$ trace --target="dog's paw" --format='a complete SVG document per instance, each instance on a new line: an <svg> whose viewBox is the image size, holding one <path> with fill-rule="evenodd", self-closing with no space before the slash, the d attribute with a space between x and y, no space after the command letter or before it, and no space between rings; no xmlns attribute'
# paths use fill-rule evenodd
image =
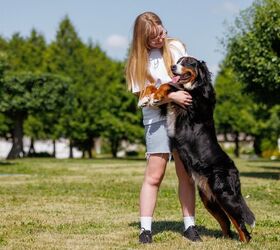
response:
<svg viewBox="0 0 280 250"><path fill-rule="evenodd" d="M251 225L250 223L250 226L252 229L256 227L255 226L256 224L255 219Z"/></svg>
<svg viewBox="0 0 280 250"><path fill-rule="evenodd" d="M150 100L150 106L158 106L161 102L162 101L158 99L154 99L154 98Z"/></svg>
<svg viewBox="0 0 280 250"><path fill-rule="evenodd" d="M138 107L142 108L148 105L150 101L150 98L147 96L146 96L142 98L138 101Z"/></svg>

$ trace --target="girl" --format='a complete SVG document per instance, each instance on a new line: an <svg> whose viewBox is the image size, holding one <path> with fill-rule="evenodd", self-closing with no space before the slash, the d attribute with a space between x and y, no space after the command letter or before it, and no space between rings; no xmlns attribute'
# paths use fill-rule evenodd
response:
<svg viewBox="0 0 280 250"><path fill-rule="evenodd" d="M179 197L181 205L185 229L183 233L184 237L192 241L201 241L195 226L195 186L191 179L187 174L181 161L176 151L171 152L166 125L166 118L161 116L159 108L153 107L145 107L142 109L143 115L143 123L145 127L145 134L147 153L147 164L143 183L140 195L140 215L141 231L139 237L140 243L152 243L152 238L151 229L152 219L156 203L157 195L161 182L164 176L167 162L172 152L179 182ZM131 45L130 52L126 68L126 79L130 90L139 96L146 85L152 83L158 86L162 83L171 81L172 74L171 69L171 65L176 62L179 58L186 55L186 51L184 45L178 40L167 38L167 33L160 19L155 13L150 12L146 12L139 15L136 19L134 24L133 39ZM163 102L175 102L182 106L191 104L192 97L185 91L178 91L169 94L168 98Z"/></svg>

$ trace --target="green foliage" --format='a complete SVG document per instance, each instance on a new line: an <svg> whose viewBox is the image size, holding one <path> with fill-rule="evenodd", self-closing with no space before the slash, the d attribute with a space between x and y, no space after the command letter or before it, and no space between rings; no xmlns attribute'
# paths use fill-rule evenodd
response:
<svg viewBox="0 0 280 250"><path fill-rule="evenodd" d="M82 74L82 69L83 65L82 60L82 51L84 46L75 29L69 18L67 16L60 22L56 37L56 38L48 47L46 52L44 56L44 70L51 73L60 74L69 77L76 83L79 79Z"/></svg>
<svg viewBox="0 0 280 250"><path fill-rule="evenodd" d="M10 131L11 123L10 119L6 116L5 115L0 113L0 137L7 137Z"/></svg>
<svg viewBox="0 0 280 250"><path fill-rule="evenodd" d="M216 80L215 84L215 88L217 100L215 112L215 120L217 129L220 133L224 133L243 132L250 134L253 132L256 121L253 115L254 104L252 100L251 96L242 93L242 84L238 80L232 69L226 65L227 61L225 60L221 70L218 74Z"/></svg>
<svg viewBox="0 0 280 250"><path fill-rule="evenodd" d="M73 139L77 141L86 140L88 139L87 132L92 130L92 126L95 126L96 122L91 119L93 110L90 106L97 95L93 92L95 84L93 84L91 75L93 74L94 70L93 64L87 61L89 55L92 56L94 55L87 53L87 49L82 42L77 33L69 18L65 17L61 22L58 29L55 42L51 43L46 52L45 57L44 69L49 72L64 75L70 77L72 81L70 88L71 102L67 102L64 108L64 114L59 120L59 128L63 133L60 135Z"/></svg>
<svg viewBox="0 0 280 250"><path fill-rule="evenodd" d="M13 141L13 145L11 150L8 155L9 160L10 159L19 157L22 152L23 154L23 144L22 139L24 134L23 129L23 124L28 115L28 114L44 112L58 112L59 107L63 106L65 99L64 94L66 94L68 87L67 80L62 78L62 77L51 74L15 73L6 75L0 85L0 112L10 118L13 123L12 135Z"/></svg>
<svg viewBox="0 0 280 250"><path fill-rule="evenodd" d="M48 74L17 73L17 74L7 75L4 79L0 87L2 94L0 100L0 112L7 114L12 117L19 113L23 113L27 115L28 113L50 111L57 111L57 107L60 107L63 103L64 98L63 96L68 88L66 79L59 76Z"/></svg>
<svg viewBox="0 0 280 250"><path fill-rule="evenodd" d="M280 19L280 4L278 0L260 0L262 1L257 1L248 9L242 12L240 16L236 21L233 31L230 35L228 41L228 54L230 61L230 63L239 79L240 79L246 92L251 93L257 102L262 102L268 105L274 105L279 103L280 97Z"/></svg>
<svg viewBox="0 0 280 250"><path fill-rule="evenodd" d="M106 94L107 94L106 100L107 106L102 110L101 117L100 125L103 129L103 135L108 138L111 145L111 149L114 156L115 156L120 144L121 140L127 140L133 142L143 137L143 130L140 124L141 117L140 110L137 109L136 98L132 96L132 94L126 91L125 80L123 74L124 69L124 65L120 63L114 63L111 67L115 73L112 76L111 81L107 84L106 88L107 88Z"/></svg>
<svg viewBox="0 0 280 250"><path fill-rule="evenodd" d="M24 38L18 33L13 34L12 38L9 40L5 49L8 53L8 62L11 70L15 72L28 71L36 72L40 72L42 68L43 58L44 53L46 49L46 43L44 37L40 34L34 29L31 32L29 37Z"/></svg>
<svg viewBox="0 0 280 250"><path fill-rule="evenodd" d="M107 137L112 145L119 145L120 140L127 139L134 141L141 135L140 129L140 116L136 109L136 104L133 95L125 90L125 82L123 74L124 70L124 65L118 62L112 60L103 52L99 46L91 43L83 44L68 17L66 17L60 24L55 41L48 47L45 57L45 68L47 71L69 76L72 80L71 89L72 100L71 105L66 105L65 109L65 113L59 122L61 131L63 131L63 136L70 138L74 141L74 145L84 151L88 151L90 156L90 151L93 145L93 139L102 135Z"/></svg>
<svg viewBox="0 0 280 250"><path fill-rule="evenodd" d="M44 58L44 54L46 50L47 46L45 40L45 38L34 29L31 32L30 36L26 39L26 52L28 56L27 59L26 66L28 69L28 71L37 72L41 72L42 70L43 62Z"/></svg>
<svg viewBox="0 0 280 250"><path fill-rule="evenodd" d="M280 134L280 118L279 105L277 105L270 107L255 102L251 95L244 93L241 82L239 82L234 72L230 67L226 58L221 66L221 71L218 73L215 84L215 88L217 96L217 102L215 112L215 119L217 131L220 133L228 133L241 132L255 136L255 141L254 145L255 149L255 153L260 154L262 151L270 149L275 149L277 145L277 139Z"/></svg>
<svg viewBox="0 0 280 250"><path fill-rule="evenodd" d="M2 83L4 75L4 73L7 69L8 68L8 64L7 53L4 53L6 52L0 50L0 82ZM1 43L0 45L1 47Z"/></svg>
<svg viewBox="0 0 280 250"><path fill-rule="evenodd" d="M276 105L267 111L267 119L262 122L262 128L261 132L263 136L262 135L263 138L261 144L261 150L263 151L268 150L272 150L277 149L277 139L279 138L280 134L280 105Z"/></svg>

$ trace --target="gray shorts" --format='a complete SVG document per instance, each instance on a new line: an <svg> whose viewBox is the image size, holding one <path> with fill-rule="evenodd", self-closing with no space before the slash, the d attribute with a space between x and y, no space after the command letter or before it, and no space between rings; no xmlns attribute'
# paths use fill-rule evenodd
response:
<svg viewBox="0 0 280 250"><path fill-rule="evenodd" d="M160 153L168 153L169 155L169 160L171 156L171 151L169 138L167 134L167 129L166 120L164 120L148 125L146 125L145 128L146 151L146 158L148 159L151 154Z"/></svg>

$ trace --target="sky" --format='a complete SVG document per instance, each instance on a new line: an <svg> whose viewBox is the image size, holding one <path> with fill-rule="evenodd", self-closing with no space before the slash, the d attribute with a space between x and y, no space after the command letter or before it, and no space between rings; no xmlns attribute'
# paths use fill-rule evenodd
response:
<svg viewBox="0 0 280 250"><path fill-rule="evenodd" d="M171 0L62 0L0 0L0 35L9 39L13 33L18 32L23 36L28 36L32 28L34 28L45 36L48 43L54 40L59 23L67 14L76 29L80 38L85 42L92 40L94 44L99 44L109 57L117 60L121 60L125 59L130 41L132 37L133 24L136 17L143 12L147 11L151 11L159 15L165 27L168 31L168 36L180 39L187 47L188 54L193 56L206 62L210 70L215 76L219 68L219 64L223 59L225 52L220 42L228 31L228 27L233 24L240 11L249 7L253 2L253 0Z"/></svg>

